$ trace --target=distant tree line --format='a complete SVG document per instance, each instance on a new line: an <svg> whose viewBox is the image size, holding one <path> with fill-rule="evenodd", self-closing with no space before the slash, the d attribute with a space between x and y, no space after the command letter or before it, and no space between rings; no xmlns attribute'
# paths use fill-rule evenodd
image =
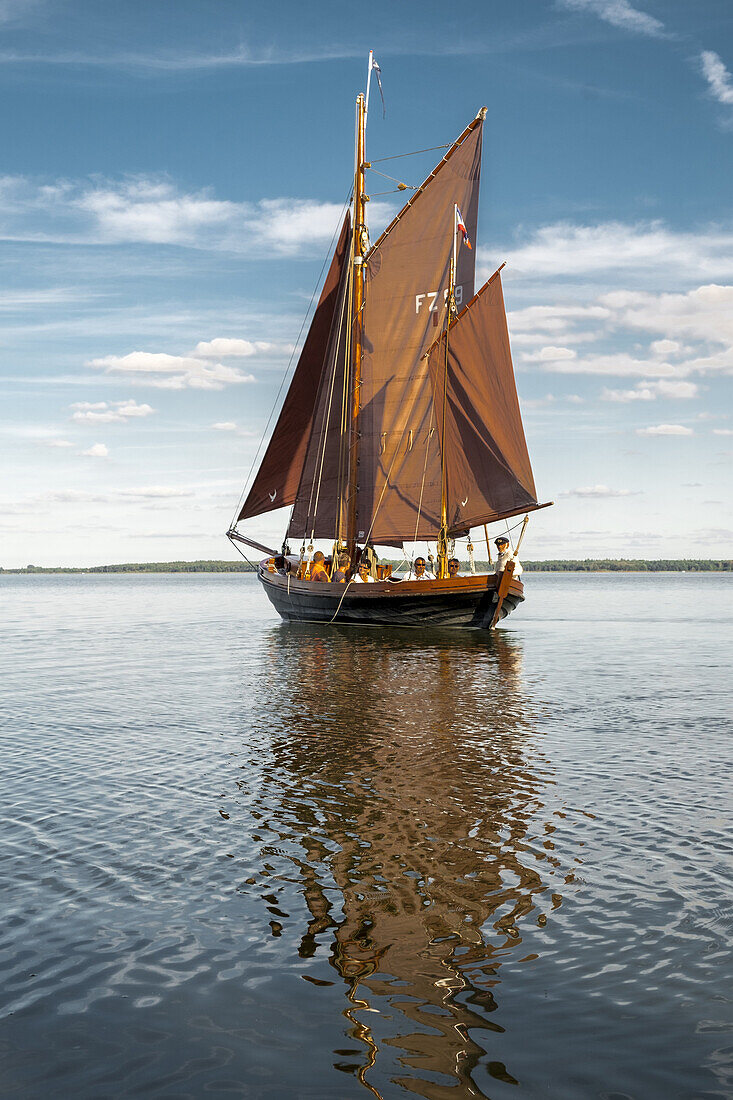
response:
<svg viewBox="0 0 733 1100"><path fill-rule="evenodd" d="M668 559L654 560L628 559L585 559L583 560L553 560L522 563L525 571L538 572L712 572L731 571L733 564L730 560L695 560L691 559L675 560Z"/></svg>
<svg viewBox="0 0 733 1100"><path fill-rule="evenodd" d="M733 562L729 560L686 559L680 560L665 559L657 560L627 559L586 559L572 560L523 561L524 572L720 572L733 570ZM128 563L85 568L28 566L15 569L0 569L0 574L100 574L181 573L246 573L254 571L254 567L245 561L207 561L202 560L159 563ZM485 571L489 568L487 561L476 561L477 571ZM395 560L393 566L401 564ZM469 566L463 562L464 570Z"/></svg>
<svg viewBox="0 0 733 1100"><path fill-rule="evenodd" d="M88 567L42 567L31 565L18 569L0 569L0 574L96 574L159 573L213 573L226 572L245 573L254 571L256 567L250 565L244 561L177 561L162 563L127 563Z"/></svg>

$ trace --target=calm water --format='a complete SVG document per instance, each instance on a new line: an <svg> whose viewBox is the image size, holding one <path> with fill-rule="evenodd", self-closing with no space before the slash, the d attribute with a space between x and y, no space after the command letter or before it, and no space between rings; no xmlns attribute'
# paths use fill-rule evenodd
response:
<svg viewBox="0 0 733 1100"><path fill-rule="evenodd" d="M276 620L254 578L237 575L2 577L1 843L0 1094L3 1098L203 1097L296 1098L489 1097L637 1100L733 1096L733 938L730 739L725 693L730 677L732 575L533 575L527 577L528 601L495 637L285 625Z"/></svg>

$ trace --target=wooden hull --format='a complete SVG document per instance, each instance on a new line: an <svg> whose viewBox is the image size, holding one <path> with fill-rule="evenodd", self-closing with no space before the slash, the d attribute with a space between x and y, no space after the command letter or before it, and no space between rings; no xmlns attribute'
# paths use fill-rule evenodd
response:
<svg viewBox="0 0 733 1100"><path fill-rule="evenodd" d="M485 630L489 629L496 605L497 576L480 574L446 580L393 582L387 581L366 585L358 584L317 583L269 573L265 564L261 564L258 571L259 578L273 606L283 619L290 621L412 627L429 626ZM504 618L524 599L522 582L513 579L501 607L500 618Z"/></svg>

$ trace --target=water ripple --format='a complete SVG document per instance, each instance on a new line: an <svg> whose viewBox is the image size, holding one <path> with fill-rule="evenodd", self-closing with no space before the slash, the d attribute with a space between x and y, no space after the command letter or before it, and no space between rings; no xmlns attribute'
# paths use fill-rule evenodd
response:
<svg viewBox="0 0 733 1100"><path fill-rule="evenodd" d="M728 576L528 577L531 599L496 638L284 626L273 620L251 577L2 577L4 687L0 737L3 777L0 961L0 1094L25 1098L230 1095L260 1098L443 1097L670 1098L733 1097L729 795L730 741L722 648L730 633Z"/></svg>

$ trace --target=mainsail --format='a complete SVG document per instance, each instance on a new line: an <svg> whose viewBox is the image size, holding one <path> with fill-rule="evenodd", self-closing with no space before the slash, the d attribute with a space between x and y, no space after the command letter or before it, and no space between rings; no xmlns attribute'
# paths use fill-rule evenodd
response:
<svg viewBox="0 0 733 1100"><path fill-rule="evenodd" d="M365 294L359 453L359 467L356 536L387 544L435 537L440 524L441 481L439 444L432 386L424 355L445 322L456 203L464 214L469 237L476 240L482 137L482 118L471 123L424 184L382 235L367 257ZM463 248L457 253L456 296L465 302L473 296L475 251Z"/></svg>

